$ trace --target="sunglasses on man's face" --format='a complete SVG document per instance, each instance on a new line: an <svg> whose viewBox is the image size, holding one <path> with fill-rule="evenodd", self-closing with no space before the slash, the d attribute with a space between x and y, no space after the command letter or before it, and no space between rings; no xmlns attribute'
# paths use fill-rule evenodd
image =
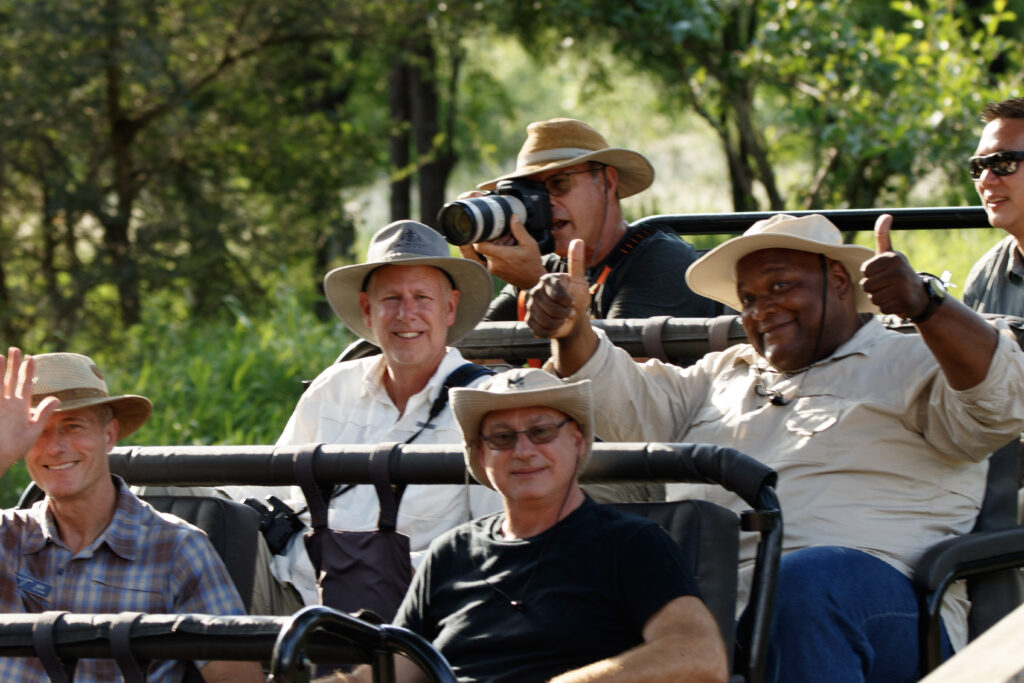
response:
<svg viewBox="0 0 1024 683"><path fill-rule="evenodd" d="M973 156L969 158L969 172L972 180L978 180L986 168L991 169L994 174L1000 176L1012 175L1017 171L1019 162L1024 159L1024 151L1004 151L982 156Z"/></svg>

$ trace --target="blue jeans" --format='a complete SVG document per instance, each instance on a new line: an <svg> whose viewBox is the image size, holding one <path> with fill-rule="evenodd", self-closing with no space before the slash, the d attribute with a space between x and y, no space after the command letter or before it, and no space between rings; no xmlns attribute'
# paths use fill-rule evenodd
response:
<svg viewBox="0 0 1024 683"><path fill-rule="evenodd" d="M910 580L888 564L862 551L835 546L821 546L791 552L782 557L768 649L765 680L792 683L828 681L832 683L859 682L894 683L918 681L919 665L918 646L920 614L917 598ZM942 640L944 658L952 653L944 626Z"/></svg>

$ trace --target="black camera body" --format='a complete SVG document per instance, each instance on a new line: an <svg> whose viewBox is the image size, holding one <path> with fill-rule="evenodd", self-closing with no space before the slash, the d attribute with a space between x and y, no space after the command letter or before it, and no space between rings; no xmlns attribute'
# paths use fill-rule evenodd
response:
<svg viewBox="0 0 1024 683"><path fill-rule="evenodd" d="M285 550L290 539L305 526L292 509L275 496L268 496L267 501L270 507L254 498L245 498L244 503L257 511L260 515L259 528L266 540L268 547L272 554L279 554Z"/></svg>
<svg viewBox="0 0 1024 683"><path fill-rule="evenodd" d="M478 242L493 241L510 232L510 222L512 215L518 215L528 233L537 241L542 255L554 250L554 241L551 231L551 211L549 194L543 183L515 179L499 181L495 190L478 197L463 199L447 203L440 210L437 217L438 228L449 243L459 246Z"/></svg>

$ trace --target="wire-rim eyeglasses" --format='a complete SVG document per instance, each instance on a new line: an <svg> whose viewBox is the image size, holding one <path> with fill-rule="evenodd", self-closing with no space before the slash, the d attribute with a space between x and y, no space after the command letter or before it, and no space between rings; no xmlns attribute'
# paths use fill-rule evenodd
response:
<svg viewBox="0 0 1024 683"><path fill-rule="evenodd" d="M508 450L514 447L520 434L525 435L533 445L542 445L553 441L557 438L560 428L573 419L568 417L559 422L532 426L524 430L514 430L500 431L489 434L478 433L480 437L492 450Z"/></svg>

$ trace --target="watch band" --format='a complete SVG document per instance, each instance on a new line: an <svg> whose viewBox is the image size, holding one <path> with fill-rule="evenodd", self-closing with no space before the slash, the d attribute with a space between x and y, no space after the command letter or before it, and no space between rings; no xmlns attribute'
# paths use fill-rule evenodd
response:
<svg viewBox="0 0 1024 683"><path fill-rule="evenodd" d="M928 320L942 303L945 299L945 290L941 285L941 281L929 274L922 274L922 284L928 297L928 301L924 310L918 315L908 319L915 324L919 324Z"/></svg>
<svg viewBox="0 0 1024 683"><path fill-rule="evenodd" d="M912 323L917 324L927 321L934 313L940 304L934 299L930 295L925 309L918 316L909 318Z"/></svg>

